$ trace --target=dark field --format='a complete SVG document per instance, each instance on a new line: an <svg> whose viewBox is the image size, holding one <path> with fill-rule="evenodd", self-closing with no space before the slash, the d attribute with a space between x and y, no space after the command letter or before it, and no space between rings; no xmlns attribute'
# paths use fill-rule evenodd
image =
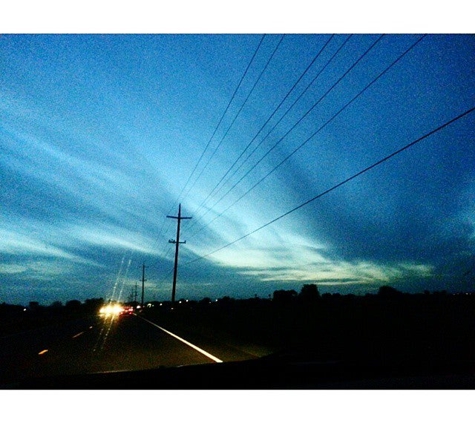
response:
<svg viewBox="0 0 475 422"><path fill-rule="evenodd" d="M361 358L368 359L409 358L413 357L471 359L475 356L475 295L469 294L450 295L444 292L412 295L391 291L387 294L360 296L324 295L307 299L295 294L275 296L273 300L256 298L244 300L238 300L227 297L212 302L206 299L199 301L178 301L173 309L170 303L152 303L153 307L145 309L141 314L190 341L199 343L203 339L244 347L251 354L257 357L273 353L311 353L313 358L324 359ZM81 304L76 301L68 306L54 307L42 307L32 310L19 306L0 304L0 337L47 326L53 327L68 321L97 313L99 308L99 300L94 299Z"/></svg>
<svg viewBox="0 0 475 422"><path fill-rule="evenodd" d="M475 294L452 295L444 292L411 295L388 289L376 295L354 296L307 294L285 291L275 292L272 300L255 298L241 301L226 297L216 300L187 301L152 303L134 316L124 316L124 328L136 320L142 328L151 326L134 318L141 317L224 359L226 363L206 365L188 365L181 361L174 366L130 374L121 372L92 378L84 373L84 378L40 380L35 384L24 384L22 388L132 388L226 388L239 389L272 388L473 388L475 384ZM1 315L0 336L6 341L15 333L26 333L26 337L35 335L35 329L41 327L60 332L61 327L97 315L103 301L94 299L82 304L76 300L64 306L26 308L0 304ZM160 355L176 353L165 349L156 349ZM128 348L121 351L124 355L130 352Z"/></svg>
<svg viewBox="0 0 475 422"><path fill-rule="evenodd" d="M451 295L444 293L409 295L399 293L394 295L351 296L325 295L314 300L304 301L297 296L282 300L264 300L260 299L238 300L224 298L216 302L183 302L171 310L163 307L155 307L145 311L148 316L157 320L164 326L192 340L201 337L215 338L230 343L249 344L250 348L278 353L311 353L313 358L324 359L353 359L428 358L472 359L475 355L475 295Z"/></svg>

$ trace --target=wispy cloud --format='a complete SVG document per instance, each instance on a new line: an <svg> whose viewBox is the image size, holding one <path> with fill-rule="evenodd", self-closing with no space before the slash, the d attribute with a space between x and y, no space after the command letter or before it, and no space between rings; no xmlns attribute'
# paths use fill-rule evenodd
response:
<svg viewBox="0 0 475 422"><path fill-rule="evenodd" d="M260 269L256 269L242 270L242 274L254 276L259 279L266 282L273 281L289 282L293 283L298 282L310 282L319 284L321 282L327 285L331 284L336 285L343 283L378 285L385 283L400 283L407 279L432 277L434 275L432 266L408 263L382 264L367 262L358 262L352 263L344 261L328 261L307 265L303 267L297 266L264 267Z"/></svg>
<svg viewBox="0 0 475 422"><path fill-rule="evenodd" d="M251 93L259 69L267 59L262 49L234 99L226 108L259 39L255 35L173 36L3 36L0 41L8 56L0 79L0 165L1 189L0 250L3 259L0 271L5 280L31 287L27 278L50 280L52 289L66 273L75 292L77 280L84 280L91 292L111 290L119 277L128 289L124 268L130 258L130 272L146 259L152 261L150 291L167 292L174 247L167 242L176 236L176 221L167 218L181 201L183 213L194 218L182 223L180 277L198 295L265 293L265 289L315 282L330 287L372 288L380 283L395 283L402 288L419 290L431 287L430 277L439 277L448 288L455 288L457 266L474 256L474 113L381 166L292 213L286 213L470 107L474 107L473 36L429 35L354 101L348 102L418 37L414 35L387 35L355 68L344 74L377 36L355 35L329 64L325 63L346 37L336 35L321 56L298 80L328 36L313 34L288 36ZM248 145L242 160L256 147L254 155L229 179L221 179ZM186 191L181 191L203 152L202 159ZM322 70L316 84L305 85ZM223 188L208 198L221 182ZM46 285L34 284L44 294ZM286 95L298 79L295 89Z"/></svg>

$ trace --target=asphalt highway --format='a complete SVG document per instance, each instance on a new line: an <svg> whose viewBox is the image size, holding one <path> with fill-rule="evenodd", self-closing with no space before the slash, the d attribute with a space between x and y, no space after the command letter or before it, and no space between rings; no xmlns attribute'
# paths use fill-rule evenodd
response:
<svg viewBox="0 0 475 422"><path fill-rule="evenodd" d="M200 339L196 336L190 339L161 325L159 321L152 321L138 314L117 316L96 316L19 333L0 338L0 385L6 386L10 383L29 378L36 377L118 371L126 371L178 366L246 360L257 357L237 346L223 343L218 340Z"/></svg>

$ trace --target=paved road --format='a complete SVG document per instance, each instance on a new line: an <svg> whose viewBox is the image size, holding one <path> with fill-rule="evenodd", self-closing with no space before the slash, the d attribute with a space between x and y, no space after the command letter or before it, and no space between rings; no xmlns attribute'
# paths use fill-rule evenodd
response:
<svg viewBox="0 0 475 422"><path fill-rule="evenodd" d="M138 315L95 317L66 323L51 327L33 330L0 338L0 384L4 385L24 378L51 375L148 369L164 366L169 367L249 359L255 357L243 350L215 341L211 343L207 340L200 342L198 338L188 339L161 326L159 321L151 321Z"/></svg>

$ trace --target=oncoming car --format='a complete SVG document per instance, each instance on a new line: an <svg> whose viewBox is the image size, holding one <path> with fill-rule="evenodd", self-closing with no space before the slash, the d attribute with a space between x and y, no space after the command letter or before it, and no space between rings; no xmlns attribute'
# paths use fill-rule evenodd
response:
<svg viewBox="0 0 475 422"><path fill-rule="evenodd" d="M114 303L116 304L109 304L105 305L100 309L99 314L102 316L107 317L112 316L131 315L135 312L133 306L129 306L120 304L118 303Z"/></svg>

